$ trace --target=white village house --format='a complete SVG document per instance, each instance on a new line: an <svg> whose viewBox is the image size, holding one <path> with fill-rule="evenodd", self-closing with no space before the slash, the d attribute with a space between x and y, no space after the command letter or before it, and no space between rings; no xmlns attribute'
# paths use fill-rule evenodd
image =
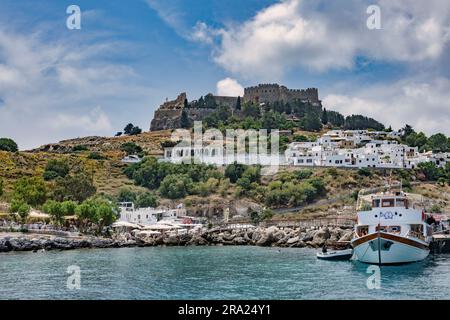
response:
<svg viewBox="0 0 450 320"><path fill-rule="evenodd" d="M159 223L164 223L178 225L194 225L202 223L202 219L188 216L185 208L180 204L174 209L170 209L165 207L153 208L136 208L132 202L122 202L118 204L120 211L120 217L118 221L144 226L150 226Z"/></svg>
<svg viewBox="0 0 450 320"><path fill-rule="evenodd" d="M333 130L328 132L314 142L292 142L283 155L261 154L236 154L230 155L224 154L224 149L214 145L201 147L179 146L165 149L163 161L174 163L192 162L195 158L201 163L222 166L236 162L249 165L258 165L267 166L271 165L290 166L305 166L309 167L320 166L357 168L369 167L374 168L395 168L414 169L422 162L432 162L443 168L450 159L450 153L435 154L431 152L419 153L418 148L398 143L400 132L380 132L365 130Z"/></svg>

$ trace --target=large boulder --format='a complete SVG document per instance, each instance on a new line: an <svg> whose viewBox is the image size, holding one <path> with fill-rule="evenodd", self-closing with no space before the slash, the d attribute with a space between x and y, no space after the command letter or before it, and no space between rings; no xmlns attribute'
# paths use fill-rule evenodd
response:
<svg viewBox="0 0 450 320"><path fill-rule="evenodd" d="M348 231L338 240L341 241L351 241L353 237L354 232L352 231Z"/></svg>
<svg viewBox="0 0 450 320"><path fill-rule="evenodd" d="M313 238L312 242L317 245L321 247L324 243L325 245L326 240L330 239L331 235L329 229L327 228L322 228L315 232Z"/></svg>
<svg viewBox="0 0 450 320"><path fill-rule="evenodd" d="M247 240L244 239L244 237L235 237L233 240L233 244L236 245L246 245L248 243Z"/></svg>
<svg viewBox="0 0 450 320"><path fill-rule="evenodd" d="M273 242L273 237L272 233L263 233L261 237L256 243L257 246L270 246L274 241Z"/></svg>
<svg viewBox="0 0 450 320"><path fill-rule="evenodd" d="M191 240L186 244L190 245L199 246L208 245L208 241L204 238L199 235L194 235Z"/></svg>
<svg viewBox="0 0 450 320"><path fill-rule="evenodd" d="M168 237L163 240L163 243L168 246L177 246L179 244L179 240L177 236L173 235Z"/></svg>

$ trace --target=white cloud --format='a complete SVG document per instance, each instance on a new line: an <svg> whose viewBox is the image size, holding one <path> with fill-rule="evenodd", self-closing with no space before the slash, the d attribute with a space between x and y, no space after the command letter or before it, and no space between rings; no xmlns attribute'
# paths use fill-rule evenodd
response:
<svg viewBox="0 0 450 320"><path fill-rule="evenodd" d="M386 0L337 0L332 2L324 0L317 1L309 0L286 0L270 6L259 12L251 19L240 24L227 26L220 30L215 30L215 34L219 34L220 45L214 48L215 61L225 69L235 74L262 79L272 79L281 77L285 72L297 66L318 71L326 71L332 69L351 68L359 55L372 59L387 61L413 63L434 60L442 56L450 41L450 2L446 0L414 1ZM377 4L381 7L382 30L369 30L366 26L367 15L366 10L370 4ZM202 34L213 34L206 25L201 24ZM212 44L210 35L204 40Z"/></svg>
<svg viewBox="0 0 450 320"><path fill-rule="evenodd" d="M220 96L243 96L244 94L244 87L237 82L237 80L229 78L224 78L226 79L220 80L217 84L217 94Z"/></svg>
<svg viewBox="0 0 450 320"><path fill-rule="evenodd" d="M82 131L99 132L112 132L112 126L109 118L103 111L100 107L96 107L88 114L81 115L69 114L62 113L57 115L53 118L49 119L49 126L55 129L77 129Z"/></svg>
<svg viewBox="0 0 450 320"><path fill-rule="evenodd" d="M327 109L339 111L345 115L360 114L370 116L384 123L398 129L402 127L407 123L413 126L416 130L424 132L431 135L437 132L441 132L450 135L450 109L449 105L450 97L450 80L445 78L439 77L440 78L417 80L408 78L388 85L375 86L367 89L360 89L352 92L352 96L339 94L329 94L323 100L323 104Z"/></svg>
<svg viewBox="0 0 450 320"><path fill-rule="evenodd" d="M81 38L61 38L50 42L45 40L42 34L25 34L0 26L0 104L0 137L10 137L17 141L21 149L29 149L47 143L83 135L111 135L114 131L110 116L124 112L120 109L145 105L149 101L150 89L138 84L138 77L131 67L106 60L105 55L110 57L112 51L116 54L123 48L115 42L104 40L93 42ZM103 106L92 109L92 104Z"/></svg>

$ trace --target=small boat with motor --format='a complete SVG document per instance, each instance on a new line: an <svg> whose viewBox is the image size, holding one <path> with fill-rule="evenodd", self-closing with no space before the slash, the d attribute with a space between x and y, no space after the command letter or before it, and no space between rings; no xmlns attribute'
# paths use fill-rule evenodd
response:
<svg viewBox="0 0 450 320"><path fill-rule="evenodd" d="M317 258L323 260L340 261L344 261L349 260L352 258L353 254L353 249L347 249L343 250L333 250L329 251L327 250L320 252L317 253Z"/></svg>

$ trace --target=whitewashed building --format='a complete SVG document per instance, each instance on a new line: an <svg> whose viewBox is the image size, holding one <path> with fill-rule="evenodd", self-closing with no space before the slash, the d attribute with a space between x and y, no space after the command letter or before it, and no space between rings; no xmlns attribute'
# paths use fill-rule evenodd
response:
<svg viewBox="0 0 450 320"><path fill-rule="evenodd" d="M417 167L419 163L431 161L437 165L443 167L446 163L450 161L448 154L434 154L432 153L420 154L417 147L411 147L398 143L398 141L391 139L399 133L374 132L363 130L346 131L338 130L332 130L321 137L315 142L295 142L291 144L285 153L287 164L297 166L327 166L338 167L361 168L367 167L376 168L398 168L413 169Z"/></svg>

